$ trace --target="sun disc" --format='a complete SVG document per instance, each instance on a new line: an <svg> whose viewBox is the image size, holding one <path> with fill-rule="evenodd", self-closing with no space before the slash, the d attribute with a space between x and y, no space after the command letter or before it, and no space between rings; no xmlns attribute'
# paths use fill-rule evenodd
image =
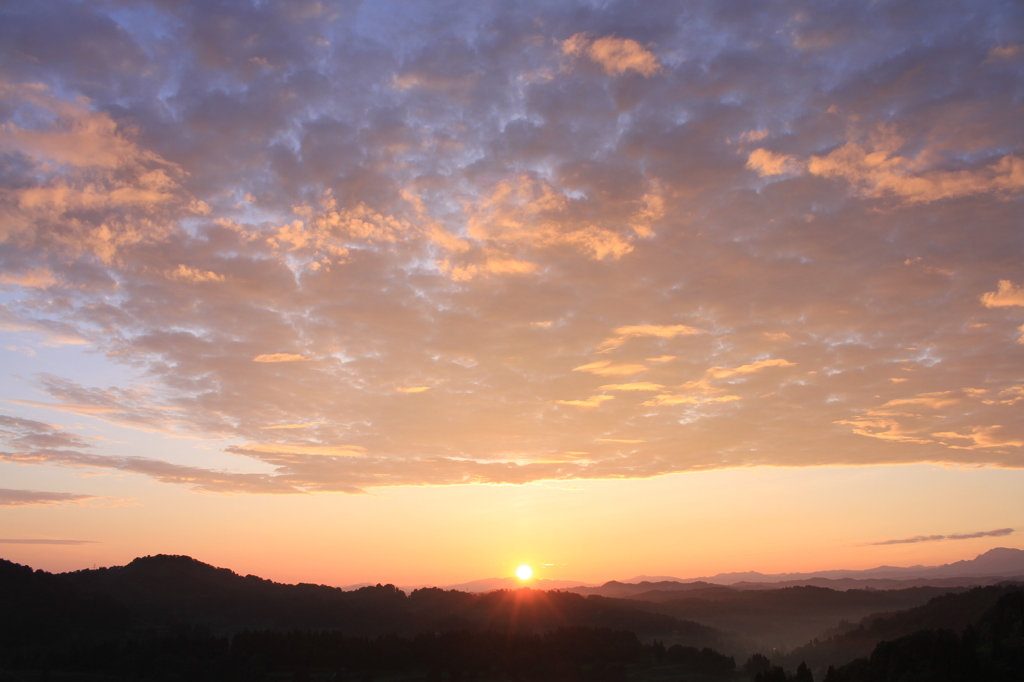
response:
<svg viewBox="0 0 1024 682"><path fill-rule="evenodd" d="M530 566L526 565L520 565L516 570L516 574L519 579L524 581L528 580L533 576L533 572Z"/></svg>

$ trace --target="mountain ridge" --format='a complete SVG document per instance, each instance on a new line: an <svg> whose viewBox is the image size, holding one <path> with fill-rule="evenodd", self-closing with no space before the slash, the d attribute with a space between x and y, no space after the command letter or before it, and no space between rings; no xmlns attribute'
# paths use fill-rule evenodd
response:
<svg viewBox="0 0 1024 682"><path fill-rule="evenodd" d="M958 578L996 578L1019 579L1024 577L1024 549L998 547L986 551L973 558L935 566L916 565L907 567L898 567L884 565L868 569L833 569L810 572L767 574L754 571L721 573L715 575L692 578L680 578L669 576L650 576L642 575L623 581L612 580L596 587L580 583L577 588L569 588L584 594L598 594L605 586L614 589L624 585L645 586L646 590L658 589L657 585L688 585L697 583L734 586L743 585L755 588L759 584L778 586L794 586L823 580L836 581L846 580L923 581L936 581ZM986 583L959 583L961 584L991 584Z"/></svg>

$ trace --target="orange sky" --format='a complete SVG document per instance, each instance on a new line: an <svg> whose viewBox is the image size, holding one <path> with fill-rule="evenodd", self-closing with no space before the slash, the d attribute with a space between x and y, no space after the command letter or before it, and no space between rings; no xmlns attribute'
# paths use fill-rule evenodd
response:
<svg viewBox="0 0 1024 682"><path fill-rule="evenodd" d="M948 562L1019 542L1024 510L1017 502L1024 451L1024 275L1022 257L1024 8L991 0L967 5L847 3L825 10L781 1L754 13L716 2L632 4L343 2L26 4L3 9L0 101L0 556L52 570L125 562L138 555L169 551L284 581L446 583L510 574L525 561L545 577L599 581L642 574L687 577L724 571L782 571Z"/></svg>

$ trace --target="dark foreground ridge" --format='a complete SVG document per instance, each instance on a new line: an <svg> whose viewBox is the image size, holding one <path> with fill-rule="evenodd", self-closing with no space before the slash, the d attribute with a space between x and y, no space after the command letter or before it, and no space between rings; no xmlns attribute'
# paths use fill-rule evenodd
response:
<svg viewBox="0 0 1024 682"><path fill-rule="evenodd" d="M1006 584L934 596L921 590L837 591L814 587L745 591L704 585L687 592L685 609L673 598L624 599L525 589L476 594L431 588L406 592L387 584L347 591L322 585L285 585L211 566L187 557L162 555L137 559L126 566L53 575L0 559L0 680L309 680L461 682L505 681L624 682L750 681L851 682L882 680L1024 680L1024 594L1020 585ZM831 631L788 654L758 645L752 633L782 628L801 614L810 621L832 622ZM836 627L835 614L878 607L875 615ZM741 624L729 632L706 624L716 620ZM709 616L700 623L678 616L700 610ZM759 626L744 630L747 620Z"/></svg>

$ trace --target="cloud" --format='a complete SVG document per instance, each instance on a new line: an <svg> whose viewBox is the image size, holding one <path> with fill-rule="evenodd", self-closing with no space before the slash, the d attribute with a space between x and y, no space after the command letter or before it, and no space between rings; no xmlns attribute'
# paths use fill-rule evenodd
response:
<svg viewBox="0 0 1024 682"><path fill-rule="evenodd" d="M993 47L989 52L989 61L997 61L1014 59L1024 54L1024 45L1020 44Z"/></svg>
<svg viewBox="0 0 1024 682"><path fill-rule="evenodd" d="M421 393L430 390L430 387L426 386L405 386L401 387L397 387L396 390L402 393Z"/></svg>
<svg viewBox="0 0 1024 682"><path fill-rule="evenodd" d="M13 186L5 189L0 207L0 243L34 243L43 248L70 254L88 252L108 263L126 246L165 238L172 229L171 217L202 214L210 208L183 191L180 185L186 174L179 166L138 145L133 135L104 112L96 111L87 97L61 98L41 83L0 83L0 100L19 115L0 123L0 151L16 154L27 161L24 174Z"/></svg>
<svg viewBox="0 0 1024 682"><path fill-rule="evenodd" d="M719 379L748 374L755 373L767 368L782 367L782 368L795 366L796 364L780 358L762 360L732 368L714 367L707 370L707 377L714 379Z"/></svg>
<svg viewBox="0 0 1024 682"><path fill-rule="evenodd" d="M50 269L46 268L36 268L20 273L0 273L0 283L20 286L25 287L45 289L57 283L57 280Z"/></svg>
<svg viewBox="0 0 1024 682"><path fill-rule="evenodd" d="M384 486L636 477L759 464L791 466L923 462L1020 467L1020 323L993 314L1021 297L1011 256L1019 251L1020 124L1012 81L1019 41L992 36L991 25L1017 25L1009 3L989 3L970 17L952 7L910 1L895 15L882 3L839 13L807 6L798 17L778 6L739 19L710 2L688 5L686 22L667 4L618 5L569 1L526 13L518 6L464 3L455 22L446 7L409 2L401 21L380 22L371 2L307 13L292 3L258 3L239 13L215 3L126 4L37 2L0 27L0 289L0 353L13 353L9 372L45 371L4 404L16 419L57 411L118 446L55 428L5 426L5 459L26 465L133 474L200 490L234 494L353 492ZM264 473L219 471L169 450L165 460L117 455L138 444L133 430L200 439ZM583 459L564 456L599 438L607 441Z"/></svg>
<svg viewBox="0 0 1024 682"><path fill-rule="evenodd" d="M94 445L77 435L38 421L0 415L0 441L5 442L8 449L0 451L0 461L26 465L47 465L120 471L145 475L162 482L186 485L197 490L212 492L284 493L302 492L299 487L269 475L225 472L175 464L137 456L117 457L82 452ZM4 490L0 496L5 506L52 504L87 501L96 497L62 493L42 493L34 491Z"/></svg>
<svg viewBox="0 0 1024 682"><path fill-rule="evenodd" d="M783 368L792 367L796 364L780 358L761 360L734 367L725 367L717 366L706 369L701 379L684 383L680 388L705 393L713 393L725 390L714 385L713 381L756 373L769 368Z"/></svg>
<svg viewBox="0 0 1024 682"><path fill-rule="evenodd" d="M462 266L454 264L447 259L438 262L439 269L449 276L452 280L462 282L469 281L480 276L519 274L529 274L537 271L537 264L513 258L501 257L488 257L482 264L470 263Z"/></svg>
<svg viewBox="0 0 1024 682"><path fill-rule="evenodd" d="M376 211L363 202L350 207L339 206L332 190L327 188L316 203L291 206L291 212L300 218L278 226L266 240L269 244L293 257L304 257L309 265L342 262L349 253L349 246L357 244L387 244L417 237L421 234L411 222L398 216Z"/></svg>
<svg viewBox="0 0 1024 682"><path fill-rule="evenodd" d="M96 541L64 539L44 539L34 538L22 539L0 538L0 544L14 544L37 545L55 545L59 546L64 545L69 546L91 544L97 544Z"/></svg>
<svg viewBox="0 0 1024 682"><path fill-rule="evenodd" d="M172 432L180 423L179 411L170 406L155 406L152 402L152 397L145 389L112 387L105 389L84 387L72 381L51 375L41 374L36 377L38 386L57 402L18 400L8 400L11 404L50 409L93 417L116 424L153 432ZM82 441L73 445L80 448L88 444Z"/></svg>
<svg viewBox="0 0 1024 682"><path fill-rule="evenodd" d="M320 425L328 423L320 420L319 422L315 422L291 424L279 424L260 427L261 429L268 430L289 429L287 430L296 429L311 428Z"/></svg>
<svg viewBox="0 0 1024 682"><path fill-rule="evenodd" d="M961 534L917 536L907 538L887 540L879 542L869 543L872 546L881 546L903 544L914 544L924 542L930 542L948 540L954 540L973 539L985 537L1004 537L1014 532L1013 528L1003 528L990 531L985 531Z"/></svg>
<svg viewBox="0 0 1024 682"><path fill-rule="evenodd" d="M270 354L259 354L253 358L253 362L264 363L272 363L293 362L304 361L308 359L304 355L289 353L272 353Z"/></svg>
<svg viewBox="0 0 1024 682"><path fill-rule="evenodd" d="M548 249L559 246L566 246L581 254L597 260L617 260L634 251L630 233L638 230L648 237L651 232L649 224L664 212L647 192L639 197L625 199L617 209L592 220L585 209L586 197L574 197L547 180L534 174L520 173L514 177L497 182L489 191L465 200L462 205L466 218L466 233L471 239L489 246L497 252L486 257L488 261L515 263L520 261L510 256L498 257L497 253L517 248ZM622 217L633 224L624 226L615 221L618 212L627 212ZM517 265L511 272L523 272L523 267L533 267Z"/></svg>
<svg viewBox="0 0 1024 682"><path fill-rule="evenodd" d="M745 143L756 142L764 139L769 136L769 131L764 129L758 130L750 130L745 132L740 136L739 141Z"/></svg>
<svg viewBox="0 0 1024 682"><path fill-rule="evenodd" d="M700 330L686 325L627 325L615 329L615 335L602 342L597 348L597 352L606 352L621 347L629 338L648 337L667 339L704 333Z"/></svg>
<svg viewBox="0 0 1024 682"><path fill-rule="evenodd" d="M599 390L624 391L659 391L664 389L663 385L649 382L633 382L622 384L611 384L600 386Z"/></svg>
<svg viewBox="0 0 1024 682"><path fill-rule="evenodd" d="M180 263L176 269L168 273L168 277L172 279L194 283L213 282L222 282L226 279L224 276L211 271L204 271L194 268L189 267Z"/></svg>
<svg viewBox="0 0 1024 682"><path fill-rule="evenodd" d="M1024 191L1024 160L1009 153L982 167L956 170L943 170L931 167L929 154L923 152L915 158L900 156L896 152L905 145L903 138L881 126L875 140L868 146L850 142L824 156L812 156L806 164L810 174L830 178L843 178L865 195L873 197L893 195L911 203L928 202L988 193L1006 197Z"/></svg>
<svg viewBox="0 0 1024 682"><path fill-rule="evenodd" d="M885 441L907 443L926 444L934 442L933 439L917 435L917 431L906 427L895 419L874 417L858 417L853 419L836 421L836 425L848 425L853 427L853 433Z"/></svg>
<svg viewBox="0 0 1024 682"><path fill-rule="evenodd" d="M851 419L837 420L836 424L852 426L855 434L887 441L939 446L944 449L958 451L977 451L990 450L1007 453L1024 446L1024 436L1015 424L1007 428L990 422L998 414L1007 415L991 408L1014 405L1018 401L1016 387L1001 389L994 397L990 390L971 388L918 394L905 398L894 398ZM957 461L951 454L935 453L936 461ZM957 430L947 428L951 422L962 427Z"/></svg>
<svg viewBox="0 0 1024 682"><path fill-rule="evenodd" d="M659 406L671 406L684 404L697 405L708 403L725 403L742 400L741 396L729 395L710 397L697 397L684 395L662 394L655 397L643 403L643 405L652 407Z"/></svg>
<svg viewBox="0 0 1024 682"><path fill-rule="evenodd" d="M752 151L749 155L746 164L746 168L756 171L760 176L764 177L800 173L805 166L795 157L790 155L775 153L768 150L759 148Z"/></svg>
<svg viewBox="0 0 1024 682"><path fill-rule="evenodd" d="M0 303L0 330L10 332L30 332L43 338L43 345L50 346L73 345L85 345L89 343L74 326L64 321L57 321L50 319L41 319L17 315L8 307Z"/></svg>
<svg viewBox="0 0 1024 682"><path fill-rule="evenodd" d="M586 372L603 376L613 376L635 374L647 370L646 365L634 364L614 364L609 361L597 361L576 367L572 370Z"/></svg>
<svg viewBox="0 0 1024 682"><path fill-rule="evenodd" d="M962 534L952 534L947 536L947 539L957 540L966 539L973 539L983 537L1004 537L1014 532L1014 529L1010 528L1004 528L990 531L984 531Z"/></svg>
<svg viewBox="0 0 1024 682"><path fill-rule="evenodd" d="M99 498L93 495L55 492L46 492L31 490L8 489L4 488L0 490L0 507L43 506L66 504L74 504L94 500Z"/></svg>
<svg viewBox="0 0 1024 682"><path fill-rule="evenodd" d="M1000 280L997 291L984 293L980 298L984 306L988 308L1020 306L1024 306L1024 288L1016 286L1011 280Z"/></svg>
<svg viewBox="0 0 1024 682"><path fill-rule="evenodd" d="M563 53L569 55L585 54L603 67L606 73L611 76L621 75L629 71L634 71L648 77L655 75L661 70L661 66L655 55L634 40L608 36L592 40L586 33L577 33L561 43Z"/></svg>
<svg viewBox="0 0 1024 682"><path fill-rule="evenodd" d="M959 392L951 391L943 391L941 392L925 393L916 395L910 398L903 398L890 400L883 404L881 408L883 411L887 408L911 406L921 406L933 409L940 409L954 405L962 400L962 396Z"/></svg>
<svg viewBox="0 0 1024 682"><path fill-rule="evenodd" d="M934 438L952 440L954 444L949 444L949 447L960 449L992 448L1013 447L1017 448L1024 447L1024 439L1000 438L1001 425L992 425L988 426L975 426L969 434L961 434L954 432L937 432L932 434Z"/></svg>
<svg viewBox="0 0 1024 682"><path fill-rule="evenodd" d="M556 404L579 407L586 408L593 408L598 407L603 403L614 399L614 396L606 395L594 395L584 400L558 400L554 401Z"/></svg>

